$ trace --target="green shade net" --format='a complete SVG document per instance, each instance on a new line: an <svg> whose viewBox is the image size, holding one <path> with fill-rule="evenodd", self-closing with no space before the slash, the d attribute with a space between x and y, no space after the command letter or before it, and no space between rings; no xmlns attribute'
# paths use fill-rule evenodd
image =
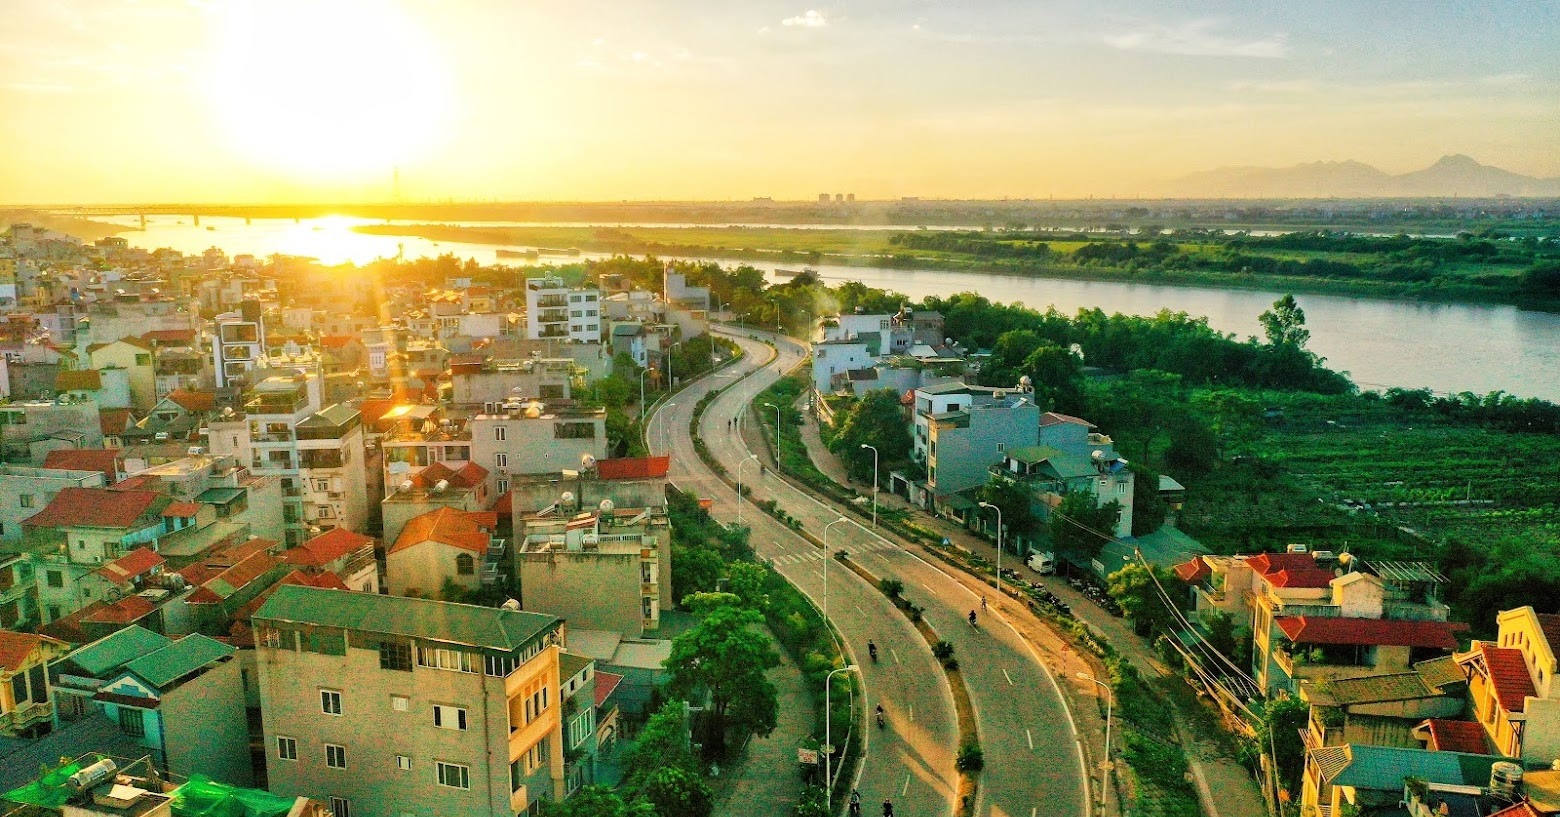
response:
<svg viewBox="0 0 1560 817"><path fill-rule="evenodd" d="M5 793L3 799L20 804L38 806L58 810L64 805L70 795L74 793L67 785L69 777L90 763L77 761L72 761L42 775L33 782Z"/></svg>
<svg viewBox="0 0 1560 817"><path fill-rule="evenodd" d="M234 786L217 782L197 773L191 776L188 782L174 792L171 806L174 817L279 817L288 814L296 799L280 796L262 790Z"/></svg>

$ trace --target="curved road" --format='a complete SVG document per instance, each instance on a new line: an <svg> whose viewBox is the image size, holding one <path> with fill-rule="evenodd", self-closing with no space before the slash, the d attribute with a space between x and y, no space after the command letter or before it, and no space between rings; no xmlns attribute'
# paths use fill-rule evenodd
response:
<svg viewBox="0 0 1560 817"><path fill-rule="evenodd" d="M881 702L887 715L887 728L880 730L869 721L863 736L868 757L856 784L862 793L865 813L875 813L877 803L891 798L897 815L908 817L939 817L952 814L956 774L953 764L958 732L950 688L925 643L906 618L877 591L847 569L829 560L829 617L847 641L846 646L860 666L867 693L867 710ZM727 423L759 391L775 379L774 366L762 364L775 356L766 344L744 339L745 359L678 392L651 415L645 433L652 452L672 455L671 479L681 489L714 500L713 516L725 522L738 520L735 492L708 469L693 449L688 431L695 405L704 394L745 377L706 411L701 434L710 446L732 442ZM741 520L751 527L754 550L822 608L824 601L824 560L820 549L767 515L744 503ZM873 665L865 655L868 638L879 646L879 662ZM720 455L733 475L742 455L727 456L724 444ZM758 481L757 463L751 462L742 469L745 480ZM834 741L842 744L848 724L834 724ZM794 351L775 363L794 365ZM830 518L809 529L819 536ZM848 788L853 781L840 779L835 787ZM849 524L835 526L835 534L847 532Z"/></svg>

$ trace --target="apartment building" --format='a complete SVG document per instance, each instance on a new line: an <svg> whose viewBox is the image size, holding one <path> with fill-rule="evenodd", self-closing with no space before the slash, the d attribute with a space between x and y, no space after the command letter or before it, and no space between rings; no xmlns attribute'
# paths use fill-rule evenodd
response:
<svg viewBox="0 0 1560 817"><path fill-rule="evenodd" d="M417 599L295 586L279 587L255 615L257 665L269 784L272 792L329 802L336 817L536 814L545 799L562 799L566 793L560 661L564 622L549 615Z"/></svg>
<svg viewBox="0 0 1560 817"><path fill-rule="evenodd" d="M36 468L0 463L0 543L20 543L23 538L23 520L34 515L51 501L60 491L70 487L104 487L106 483L105 475L99 471L83 469Z"/></svg>
<svg viewBox="0 0 1560 817"><path fill-rule="evenodd" d="M554 512L517 517L514 561L515 583L523 608L559 614L577 628L611 631L635 639L659 629L661 611L671 609L675 602L671 581L671 534L665 506L617 509L611 500L603 500L599 508L576 514Z"/></svg>
<svg viewBox="0 0 1560 817"><path fill-rule="evenodd" d="M527 278L525 284L526 312L527 321L526 338L536 340L554 340L576 342L601 342L605 320L601 313L601 298L599 289L570 287L562 278L549 275Z"/></svg>
<svg viewBox="0 0 1560 817"><path fill-rule="evenodd" d="M1033 403L1031 394L1016 391L974 386L953 382L916 389L913 396L912 457L926 466L926 493L937 503L954 494L984 485L990 479L990 467L1001 461L1009 451L1035 446L1039 439L1040 408Z"/></svg>
<svg viewBox="0 0 1560 817"><path fill-rule="evenodd" d="M1560 686L1555 683L1560 635L1560 615L1536 613L1530 605L1502 612L1497 617L1497 636L1494 642L1475 641L1468 652L1458 654L1457 661L1467 670L1472 713L1486 731L1501 754L1524 761L1547 764L1560 757Z"/></svg>
<svg viewBox="0 0 1560 817"><path fill-rule="evenodd" d="M466 424L470 434L472 461L488 469L500 480L514 474L551 473L578 469L607 456L606 411L600 408L548 407L540 401L530 401L521 409L503 405L498 413L477 415Z"/></svg>
<svg viewBox="0 0 1560 817"><path fill-rule="evenodd" d="M266 336L261 303L247 300L240 303L240 311L218 315L215 321L215 334L212 351L216 385L220 388L246 383L250 371L261 365L266 354Z"/></svg>
<svg viewBox="0 0 1560 817"><path fill-rule="evenodd" d="M0 457L11 463L40 463L51 450L62 448L94 448L102 446L103 438L98 404L90 402L34 401L0 406Z"/></svg>
<svg viewBox="0 0 1560 817"><path fill-rule="evenodd" d="M1118 538L1131 536L1134 505L1134 474L1109 445L1109 438L1103 438L1104 443L1089 456L1073 454L1047 444L1008 449L999 464L990 467L994 476L1020 483L1031 489L1043 519L1069 493L1090 494L1097 508L1115 501L1120 507L1113 533Z"/></svg>
<svg viewBox="0 0 1560 817"><path fill-rule="evenodd" d="M149 410L158 401L155 351L151 343L136 337L126 337L107 343L90 345L85 349L88 355L90 368L94 370L122 370L127 373L129 403L99 403L103 405L129 406L141 414Z"/></svg>
<svg viewBox="0 0 1560 817"><path fill-rule="evenodd" d="M486 358L477 360L451 361L450 374L452 384L451 405L456 411L498 413L505 404L517 404L524 400L537 399L545 401L572 399L577 367L572 358L543 358L503 359Z"/></svg>

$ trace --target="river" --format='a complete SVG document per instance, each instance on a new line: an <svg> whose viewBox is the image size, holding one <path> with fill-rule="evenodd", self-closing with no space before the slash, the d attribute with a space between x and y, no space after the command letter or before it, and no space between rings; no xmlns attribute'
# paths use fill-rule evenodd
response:
<svg viewBox="0 0 1560 817"><path fill-rule="evenodd" d="M1497 390L1560 402L1560 315L1503 306L1403 302L1359 297L1308 294L1297 296L1311 333L1310 347L1334 368L1348 372L1362 388L1427 387L1440 392L1470 391L1481 394ZM1051 304L1066 313L1097 305L1109 312L1152 314L1163 308L1207 317L1212 327L1241 336L1261 334L1257 316L1282 294L1275 292L1064 280L972 272L823 265L814 267L827 282L858 280L870 286L901 292L913 299L972 290L1000 303L1017 301L1040 310ZM498 245L433 242L422 238L366 235L350 231L354 225L385 222L345 217L306 220L205 218L198 227L187 217L148 217L146 230L122 233L131 244L149 249L168 247L195 254L215 245L231 255L247 253L262 257L276 253L314 257L327 264L362 263L401 254L408 258L449 253L488 264L520 265L538 263L497 258ZM139 225L133 216L103 219L128 226ZM543 258L540 263L565 263L568 259ZM584 253L582 258L601 258L604 254Z"/></svg>

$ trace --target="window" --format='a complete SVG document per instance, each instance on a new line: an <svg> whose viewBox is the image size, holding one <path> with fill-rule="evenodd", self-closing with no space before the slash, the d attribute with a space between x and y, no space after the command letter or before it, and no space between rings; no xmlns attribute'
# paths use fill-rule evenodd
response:
<svg viewBox="0 0 1560 817"><path fill-rule="evenodd" d="M507 493L510 489L510 481L506 478L499 478L496 483L497 493L502 494ZM3 533L3 526L0 526L0 533Z"/></svg>
<svg viewBox="0 0 1560 817"><path fill-rule="evenodd" d="M342 714L341 694L339 691L325 690L321 690L320 693L322 713L326 714L338 716Z"/></svg>
<svg viewBox="0 0 1560 817"><path fill-rule="evenodd" d="M380 662L381 669L405 671L411 671L412 667L411 660L411 648L408 644L389 642L381 642L379 646Z"/></svg>
<svg viewBox="0 0 1560 817"><path fill-rule="evenodd" d="M1005 453L1005 443L997 443L996 449L998 453Z"/></svg>
<svg viewBox="0 0 1560 817"><path fill-rule="evenodd" d="M277 755L280 760L297 761L298 757L297 752L297 742L295 738L277 736L276 741Z"/></svg>
<svg viewBox="0 0 1560 817"><path fill-rule="evenodd" d="M327 479L316 479L314 482L316 492L328 492L330 489L330 481Z"/></svg>
<svg viewBox="0 0 1560 817"><path fill-rule="evenodd" d="M430 668L471 673L477 672L475 661L472 654L459 651L435 648L417 647L418 665Z"/></svg>
<svg viewBox="0 0 1560 817"><path fill-rule="evenodd" d="M334 517L333 505L323 504L318 506L317 511L317 517L323 519Z"/></svg>
<svg viewBox="0 0 1560 817"><path fill-rule="evenodd" d="M436 762L438 785L459 789L469 789L469 767L465 765Z"/></svg>
<svg viewBox="0 0 1560 817"><path fill-rule="evenodd" d="M485 655L485 674L494 677L507 677L520 663L516 658L510 655Z"/></svg>
<svg viewBox="0 0 1560 817"><path fill-rule="evenodd" d="M46 573L46 581L48 586L54 588L63 588L63 572L56 570L48 570Z"/></svg>
<svg viewBox="0 0 1560 817"><path fill-rule="evenodd" d="M133 737L142 737L146 734L143 714L141 710L122 706L118 708L118 717L121 730L126 734Z"/></svg>
<svg viewBox="0 0 1560 817"><path fill-rule="evenodd" d="M411 770L411 758L406 755L396 755L396 762L398 770L407 771Z"/></svg>
<svg viewBox="0 0 1560 817"><path fill-rule="evenodd" d="M461 554L456 557L456 567L458 575L469 576L474 574L474 558L468 554Z"/></svg>
<svg viewBox="0 0 1560 817"><path fill-rule="evenodd" d="M494 454L494 466L500 468L507 468L508 462L507 453L500 452Z"/></svg>
<svg viewBox="0 0 1560 817"><path fill-rule="evenodd" d="M341 798L332 796L330 798L330 806L332 817L351 817L350 806L350 801L345 798Z"/></svg>
<svg viewBox="0 0 1560 817"><path fill-rule="evenodd" d="M409 697L400 695L390 695L392 710L402 712L409 711Z"/></svg>
<svg viewBox="0 0 1560 817"><path fill-rule="evenodd" d="M326 756L326 765L331 768L342 769L346 769L345 751L345 747L340 745L332 744L325 744Z"/></svg>
<svg viewBox="0 0 1560 817"><path fill-rule="evenodd" d="M572 310L570 314L570 318L579 318L584 316L582 310Z"/></svg>
<svg viewBox="0 0 1560 817"><path fill-rule="evenodd" d="M506 441L507 437L507 426L496 426L493 428L494 434L494 440L500 442Z"/></svg>
<svg viewBox="0 0 1560 817"><path fill-rule="evenodd" d="M463 731L467 730L467 709L445 705L433 705L433 720L435 727Z"/></svg>
<svg viewBox="0 0 1560 817"><path fill-rule="evenodd" d="M35 498L33 494L19 494L18 498L19 504L21 508L33 508L35 505Z"/></svg>

